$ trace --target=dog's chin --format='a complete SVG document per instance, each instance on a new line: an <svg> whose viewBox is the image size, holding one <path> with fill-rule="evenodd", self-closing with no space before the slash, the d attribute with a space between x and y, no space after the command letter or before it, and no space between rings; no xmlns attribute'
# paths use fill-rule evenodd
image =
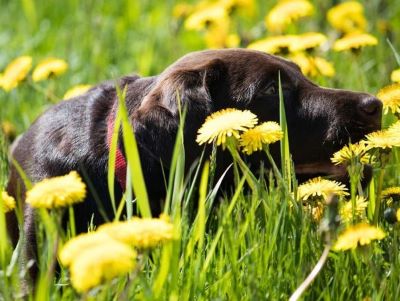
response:
<svg viewBox="0 0 400 301"><path fill-rule="evenodd" d="M349 176L347 170L347 166L343 165L335 165L329 162L316 162L314 163L296 164L295 167L296 176L300 183L317 176L323 176L328 178L334 180L341 182L349 186ZM361 184L364 189L368 185L372 178L373 173L372 166L366 163L363 168L363 174L361 180Z"/></svg>

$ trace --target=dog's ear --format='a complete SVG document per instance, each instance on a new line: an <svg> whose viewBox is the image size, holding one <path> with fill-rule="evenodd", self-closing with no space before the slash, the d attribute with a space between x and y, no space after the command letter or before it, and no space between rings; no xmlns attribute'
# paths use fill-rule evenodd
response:
<svg viewBox="0 0 400 301"><path fill-rule="evenodd" d="M218 59L214 59L205 62L190 64L173 65L163 73L159 77L154 86L143 100L134 117L138 121L144 118L148 120L151 119L155 121L160 119L161 115L167 114L171 117L177 117L179 114L179 102L182 109L186 107L188 112L195 111L199 113L207 115L213 108L218 98L222 99L225 90L224 83L224 78L226 75L226 69L222 60ZM159 116L151 116L155 114Z"/></svg>

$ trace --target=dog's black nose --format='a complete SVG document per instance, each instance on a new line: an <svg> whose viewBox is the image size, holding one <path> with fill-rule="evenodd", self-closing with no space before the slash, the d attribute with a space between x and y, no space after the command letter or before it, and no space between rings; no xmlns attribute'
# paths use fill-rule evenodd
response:
<svg viewBox="0 0 400 301"><path fill-rule="evenodd" d="M378 99L372 96L368 95L362 99L359 105L359 110L360 112L365 118L370 119L380 118L382 109L382 102Z"/></svg>

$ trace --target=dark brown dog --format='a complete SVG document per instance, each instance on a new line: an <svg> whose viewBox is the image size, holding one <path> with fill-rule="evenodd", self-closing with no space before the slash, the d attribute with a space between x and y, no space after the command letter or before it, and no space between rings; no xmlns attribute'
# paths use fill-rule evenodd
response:
<svg viewBox="0 0 400 301"><path fill-rule="evenodd" d="M355 142L368 133L380 128L381 101L368 94L319 87L303 76L298 66L282 58L255 51L233 49L192 53L180 59L158 76L142 78L136 76L122 78L119 83L121 87L127 86L127 105L138 143L145 178L153 212L160 212L160 201L164 198L165 191L162 168L167 175L179 120L177 97L178 92L183 105L188 107L184 136L187 166L191 165L203 150L195 143L196 133L208 114L221 109L231 107L251 110L263 121L271 120L278 121L279 102L278 97L278 73L281 77L293 159L300 172L315 173L326 172L331 165L329 160L333 152L350 141ZM116 89L112 83L105 83L93 88L85 95L59 103L41 115L16 144L12 155L34 183L46 178L65 174L72 170L78 170L100 198L106 213L110 213L107 183L106 179L108 155L107 136L108 120L113 120L117 103ZM75 210L78 231L86 231L88 222L94 213L94 223L101 223L104 219L99 213L94 193L90 193L86 201ZM28 258L34 258L36 244L34 211L29 206L25 206L25 242ZM7 191L15 197L24 196L24 188L16 170L12 168ZM9 231L14 242L18 239L18 226L13 215L7 215ZM262 158L261 153L247 158L255 167ZM220 170L224 170L226 166L223 157L218 164ZM275 160L280 160L276 149L272 149ZM120 197L122 190L117 182L116 193Z"/></svg>

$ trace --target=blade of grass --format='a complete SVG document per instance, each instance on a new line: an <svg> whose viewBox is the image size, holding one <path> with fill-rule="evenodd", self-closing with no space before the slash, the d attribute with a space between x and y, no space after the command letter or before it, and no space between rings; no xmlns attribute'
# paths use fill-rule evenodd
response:
<svg viewBox="0 0 400 301"><path fill-rule="evenodd" d="M7 150L8 146L5 137L0 129L0 269L6 270L5 269L8 260L7 255L9 251L10 247L8 241L8 236L6 226L6 215L4 210L5 206L4 201L2 196L3 184L5 181L5 177L2 176L8 173L7 164L2 164L3 162L7 162Z"/></svg>
<svg viewBox="0 0 400 301"><path fill-rule="evenodd" d="M387 40L386 40L390 47L394 55L398 65L400 66L400 56L398 52L397 51L394 46L388 38Z"/></svg>
<svg viewBox="0 0 400 301"><path fill-rule="evenodd" d="M170 259L173 254L173 247L172 243L167 243L169 244L164 245L162 250L161 257L161 263L159 271L156 278L155 278L152 289L155 296L155 300L159 298L162 292L162 289L166 281L170 271L171 260Z"/></svg>
<svg viewBox="0 0 400 301"><path fill-rule="evenodd" d="M121 123L121 114L120 110L117 110L116 116L115 118L114 125L111 142L109 149L108 170L107 177L109 192L110 197L114 214L116 213L116 206L114 190L115 188L115 172L116 156L118 139L118 135Z"/></svg>
<svg viewBox="0 0 400 301"><path fill-rule="evenodd" d="M215 253L217 245L223 232L223 227L225 223L224 221L230 218L230 216L242 191L243 186L246 180L245 174L238 184L235 193L227 210L215 236L212 242L210 247L209 247L207 255L203 265L201 274L206 275L207 270Z"/></svg>
<svg viewBox="0 0 400 301"><path fill-rule="evenodd" d="M16 169L19 175L23 181L25 186L26 190L28 190L32 188L32 184L31 182L26 175L24 171L17 161L16 160L12 158L11 160L13 165Z"/></svg>
<svg viewBox="0 0 400 301"><path fill-rule="evenodd" d="M229 165L224 172L220 177L216 183L214 187L209 193L207 197L206 203L207 213L207 220L208 218L210 213L215 199L219 190L223 180L230 169L232 167L233 163Z"/></svg>
<svg viewBox="0 0 400 301"><path fill-rule="evenodd" d="M120 220L120 217L122 213L124 206L126 203L125 198L125 194L124 194L121 199L121 203L120 201L119 205L117 209L117 212L115 216L114 221L116 221Z"/></svg>
<svg viewBox="0 0 400 301"><path fill-rule="evenodd" d="M22 0L22 5L24 13L29 22L33 29L37 27L37 18L35 1L33 0Z"/></svg>
<svg viewBox="0 0 400 301"><path fill-rule="evenodd" d="M369 184L368 189L369 202L368 203L367 213L369 220L373 220L374 213L375 209L376 201L376 189L375 184L376 182L374 177L373 176Z"/></svg>
<svg viewBox="0 0 400 301"><path fill-rule="evenodd" d="M4 201L2 197L1 190L0 191L0 267L4 270L7 264L7 256L6 256L9 250L8 236L7 233L6 227L5 214L3 208L5 208Z"/></svg>
<svg viewBox="0 0 400 301"><path fill-rule="evenodd" d="M122 92L118 85L116 85L117 92L121 115L121 119L123 131L123 141L129 168L132 176L132 181L131 181L135 196L137 200L138 209L143 217L151 217L151 213L147 191L145 182L141 166L141 163L137 144L133 129L130 123L126 106L125 102L126 94L126 86Z"/></svg>
<svg viewBox="0 0 400 301"><path fill-rule="evenodd" d="M197 211L197 215L193 226L194 230L187 245L186 252L186 258L190 258L192 254L195 247L196 243L198 243L198 249L202 252L203 245L204 241L204 237L206 221L206 203L207 187L209 176L209 162L206 162L204 165L200 183L199 194L199 199Z"/></svg>
<svg viewBox="0 0 400 301"><path fill-rule="evenodd" d="M174 148L171 161L169 178L165 204L164 209L164 214L170 214L172 208L178 208L178 204L173 204L174 199L178 201L180 200L177 197L183 189L184 175L185 160L184 137L183 130L185 121L186 113L186 109L183 110L183 113L181 110L179 94L178 93L177 98L180 119L175 142Z"/></svg>
<svg viewBox="0 0 400 301"><path fill-rule="evenodd" d="M288 130L286 116L285 107L282 88L281 81L281 77L279 72L278 76L279 92L279 111L280 125L282 129L283 133L283 138L280 143L281 161L281 166L283 177L286 181L289 191L291 191L291 179L292 171L291 173L290 152L289 145Z"/></svg>
<svg viewBox="0 0 400 301"><path fill-rule="evenodd" d="M191 174L193 173L192 169L195 169L193 177L190 178L191 181L187 183L188 188L189 187L188 191L186 195L186 199L184 203L184 210L186 207L189 211L190 210L188 206L190 206L191 205L187 203L189 203L197 185L197 183L201 168L202 164L200 163L203 162L204 152L205 151L203 151L200 158L199 159L193 166L192 164L191 170L188 172Z"/></svg>
<svg viewBox="0 0 400 301"><path fill-rule="evenodd" d="M125 198L127 217L127 219L131 219L133 215L133 204L132 185L132 181L131 170L129 167L129 163L128 163L126 179L127 186L126 187Z"/></svg>

